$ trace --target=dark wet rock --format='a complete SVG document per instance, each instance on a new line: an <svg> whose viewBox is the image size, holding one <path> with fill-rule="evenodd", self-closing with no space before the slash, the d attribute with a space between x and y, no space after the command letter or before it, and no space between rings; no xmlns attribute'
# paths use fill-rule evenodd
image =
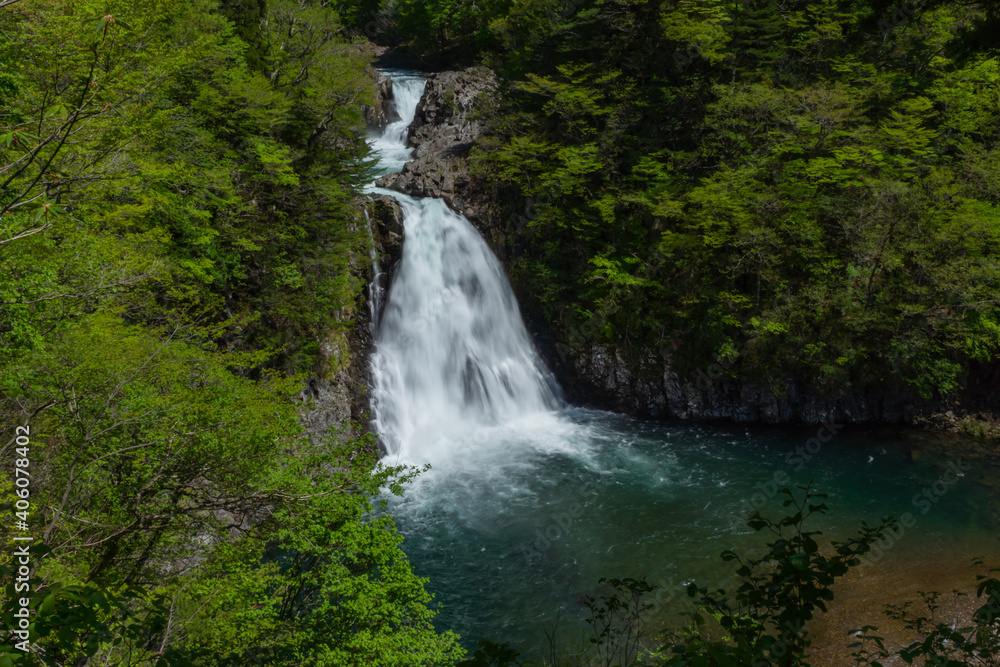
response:
<svg viewBox="0 0 1000 667"><path fill-rule="evenodd" d="M366 105L362 107L364 117L369 130L376 132L383 132L388 125L400 119L395 107L392 81L389 77L380 76L375 83L375 92L377 103L373 106Z"/></svg>
<svg viewBox="0 0 1000 667"><path fill-rule="evenodd" d="M576 351L561 363L561 379L566 385L571 398L592 405L647 418L697 420L731 420L741 422L780 423L819 423L829 420L842 424L863 422L912 423L916 414L912 398L886 388L849 389L833 396L823 396L805 387L802 382L791 376L779 378L770 385L730 377L722 373L694 373L682 378L671 367L669 355L648 354L637 365L628 363L622 354L603 346L593 345L589 349Z"/></svg>
<svg viewBox="0 0 1000 667"><path fill-rule="evenodd" d="M387 272L401 259L404 233L402 210L399 203L395 198L385 195L372 195L368 207L369 216L372 226L373 238L379 259L381 270Z"/></svg>

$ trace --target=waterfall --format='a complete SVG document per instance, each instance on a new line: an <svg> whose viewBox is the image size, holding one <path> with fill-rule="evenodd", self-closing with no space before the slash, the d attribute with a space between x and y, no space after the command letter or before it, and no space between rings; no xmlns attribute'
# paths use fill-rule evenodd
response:
<svg viewBox="0 0 1000 667"><path fill-rule="evenodd" d="M370 332L374 336L378 328L379 316L381 312L381 304L383 288L382 283L384 277L381 268L376 249L374 236L372 230L372 222L367 209L364 209L363 215L367 228L369 243L369 257L371 268L371 280L368 287L369 325Z"/></svg>
<svg viewBox="0 0 1000 667"><path fill-rule="evenodd" d="M389 125L381 135L371 136L368 141L378 156L382 173L399 172L410 157L412 151L407 145L408 129L415 116L417 107L424 90L426 81L422 76L408 73L395 73L391 76L393 84L393 102L400 120Z"/></svg>
<svg viewBox="0 0 1000 667"><path fill-rule="evenodd" d="M426 448L436 447L442 440L454 442L471 437L479 429L505 424L539 412L549 412L561 406L558 386L536 352L523 323L515 297L500 264L473 226L439 199L417 199L387 190L372 190L398 198L403 209L405 234L402 254L375 335L376 347L372 359L374 425L388 452L408 461L426 461ZM413 76L393 77L399 121L371 141L386 172L398 170L410 155L404 141L424 84Z"/></svg>
<svg viewBox="0 0 1000 667"><path fill-rule="evenodd" d="M642 577L659 587L651 627L684 623L671 599L684 580L714 587L731 583L732 570L716 556L727 548L748 553L759 548L759 536L739 525L749 504L775 517L781 504L761 491L782 475L799 485L813 479L836 497L843 517L818 528L844 535L891 507L908 507L914 489L930 488L941 475L937 462L916 463L908 445L885 452L891 436L879 435L879 466L868 465L875 441L860 432L838 434L836 444L825 445L800 473L788 458L816 433L816 428L751 429L743 425L655 424L608 413L561 405L557 387L532 346L503 270L473 226L438 199L417 199L373 187L369 190L395 197L403 210L406 239L375 329L371 393L375 427L395 464L428 465L400 496L384 494L413 571L430 579L427 588L441 608L434 625L460 633L471 652L478 637L503 637L529 661L541 663L548 654L550 629L559 624L567 638L591 631L581 614L580 596L594 594L601 576ZM947 507L920 519L919 534L887 556L917 567L883 568L886 574L914 570L916 581L941 563L959 562L963 554L996 551L996 530L985 525L983 498L968 484L948 493ZM385 173L401 170L410 154L405 135L425 83L418 75L392 74L401 121L371 140ZM900 583L891 576L876 587Z"/></svg>
<svg viewBox="0 0 1000 667"><path fill-rule="evenodd" d="M428 438L453 437L482 425L496 425L539 410L550 410L559 406L553 381L535 351L522 322L515 298L499 263L468 220L450 210L441 200L401 197L406 233L402 255L376 337L376 350L373 361L375 410L378 428L389 452L407 455L406 446L418 446Z"/></svg>

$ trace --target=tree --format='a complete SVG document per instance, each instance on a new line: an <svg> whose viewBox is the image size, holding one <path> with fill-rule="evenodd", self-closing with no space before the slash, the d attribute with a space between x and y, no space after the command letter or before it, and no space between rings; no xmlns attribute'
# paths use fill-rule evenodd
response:
<svg viewBox="0 0 1000 667"><path fill-rule="evenodd" d="M8 175L27 165L6 186L15 211L4 219L32 232L0 247L0 413L5 424L31 424L31 533L38 538L29 596L38 651L17 657L20 664L437 664L462 655L455 636L434 631L429 597L399 548L400 539L376 497L388 486L397 491L412 472L378 467L372 439L339 434L307 439L300 422L302 370L324 373L319 346L352 326L368 250L355 199L369 171L360 106L372 92L367 63L348 42L329 3L276 2L256 5L265 20L232 26L214 0L178 4L155 0L105 4L39 0L0 14L18 30L3 31L0 59L26 65L0 77L0 135L13 137L0 150ZM54 197L53 223L23 215L37 194ZM40 144L22 145L21 129L30 125ZM10 461L17 441L4 438L0 459ZM0 606L12 613L15 592L5 587Z"/></svg>

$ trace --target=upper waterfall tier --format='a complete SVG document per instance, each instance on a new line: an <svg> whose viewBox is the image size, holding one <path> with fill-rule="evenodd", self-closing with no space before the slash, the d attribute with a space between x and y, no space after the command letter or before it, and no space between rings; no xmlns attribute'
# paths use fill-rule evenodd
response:
<svg viewBox="0 0 1000 667"><path fill-rule="evenodd" d="M381 135L370 136L369 142L379 157L379 166L382 173L397 173L410 158L412 150L407 144L408 130L414 119L418 105L426 85L426 80L423 76L407 73L391 74L393 86L393 104L400 119L389 125Z"/></svg>

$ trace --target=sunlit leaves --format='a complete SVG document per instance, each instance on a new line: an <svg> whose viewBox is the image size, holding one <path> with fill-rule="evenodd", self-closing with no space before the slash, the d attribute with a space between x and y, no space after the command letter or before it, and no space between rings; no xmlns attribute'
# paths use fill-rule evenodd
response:
<svg viewBox="0 0 1000 667"><path fill-rule="evenodd" d="M69 664L98 654L105 664L324 664L439 664L461 654L453 636L435 633L422 581L410 571L389 520L371 518L372 496L385 486L396 490L407 474L374 469L371 441L352 442L333 457L328 441L304 441L296 398L304 380L294 370L316 367L318 342L349 328L361 282L357 269L366 238L354 202L365 174L366 148L360 111L372 91L365 57L344 39L337 15L326 3L273 2L259 7L268 20L242 24L239 41L214 0L116 2L40 0L0 13L0 200L8 209L0 212L0 412L8 424L28 422L39 431L32 453L36 533L51 547L37 573L42 616L56 630L36 635L49 659ZM292 571L272 564L289 558L302 564Z"/></svg>

